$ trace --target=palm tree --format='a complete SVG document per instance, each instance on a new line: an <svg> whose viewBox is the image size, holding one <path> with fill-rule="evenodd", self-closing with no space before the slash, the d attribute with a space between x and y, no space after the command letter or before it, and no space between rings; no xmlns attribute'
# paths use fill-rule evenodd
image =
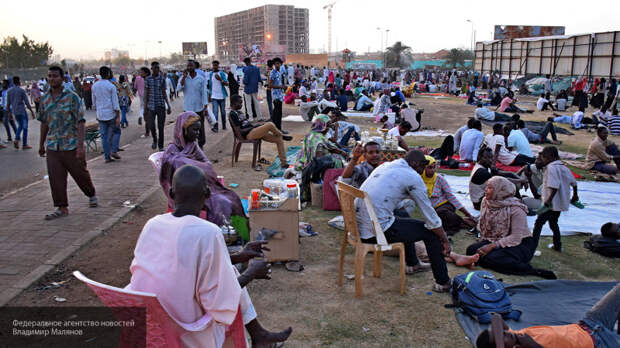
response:
<svg viewBox="0 0 620 348"><path fill-rule="evenodd" d="M393 46L387 47L386 52L386 67L402 67L403 61L402 56L411 56L411 47L403 45L401 41L397 41Z"/></svg>
<svg viewBox="0 0 620 348"><path fill-rule="evenodd" d="M469 60L473 59L473 53L469 50L456 48L452 48L449 52L447 56L445 57L446 61L445 65L450 67L455 68L459 65L464 67L465 60Z"/></svg>

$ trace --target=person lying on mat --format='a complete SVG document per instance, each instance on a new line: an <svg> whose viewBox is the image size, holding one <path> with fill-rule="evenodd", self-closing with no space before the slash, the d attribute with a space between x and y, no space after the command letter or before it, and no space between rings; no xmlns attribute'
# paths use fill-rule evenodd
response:
<svg viewBox="0 0 620 348"><path fill-rule="evenodd" d="M544 127L541 131L532 131L528 128L523 120L518 120L516 124L518 129L523 132L527 139L531 143L538 144L549 143L557 145L563 143L557 139L557 135L553 123L553 119L548 120ZM551 134L552 140L547 139L547 134Z"/></svg>
<svg viewBox="0 0 620 348"><path fill-rule="evenodd" d="M426 186L428 197L437 214L440 218L444 229L448 235L453 235L458 232L462 228L472 228L476 226L476 220L454 195L447 181L442 174L436 174L437 166L436 160L430 156L425 156L426 160L429 162L421 176ZM457 214L457 210L466 216L463 218Z"/></svg>
<svg viewBox="0 0 620 348"><path fill-rule="evenodd" d="M200 134L201 124L200 118L196 113L189 111L183 113L176 118L172 143L168 145L162 156L159 180L163 190L168 198L168 210L175 210L174 198L169 193L175 171L185 165L190 164L202 169L207 181L211 194L204 203L204 209L207 213L207 220L219 226L224 225L224 219L230 222L234 215L246 219L246 215L239 197L235 192L223 186L217 179L217 174L213 166L199 146L197 141Z"/></svg>
<svg viewBox="0 0 620 348"><path fill-rule="evenodd" d="M406 121L402 121L398 126L393 128L389 130L387 134L392 136L398 139L398 145L406 151L409 151L409 148L403 137L412 129L412 125L408 122Z"/></svg>
<svg viewBox="0 0 620 348"><path fill-rule="evenodd" d="M563 348L613 348L620 347L620 334L614 331L614 327L620 316L620 284L617 284L587 312L582 320L575 324L555 326L534 326L519 330L511 330L500 314L493 313L491 323L491 328L481 332L476 341L477 348Z"/></svg>
<svg viewBox="0 0 620 348"><path fill-rule="evenodd" d="M252 338L252 347L271 347L274 343L286 341L292 331L290 327L282 332L269 332L257 321L257 315L246 288L247 284L255 279L271 279L271 268L267 262L254 260L243 274L238 273L232 263L244 263L255 257L263 257L264 242L249 243L240 253L229 255L220 227L198 217L210 194L209 183L202 169L192 165L186 165L177 169L173 177L170 195L175 201L175 212L155 216L146 223L138 238L130 268L131 279L127 289L135 291L154 293L170 315L179 322L192 323L197 321L207 313L213 319L203 331L188 332L181 337L183 347L220 347L224 344L226 327L232 324L240 309L244 326Z"/></svg>
<svg viewBox="0 0 620 348"><path fill-rule="evenodd" d="M507 166L521 166L526 164L535 163L535 158L524 155L511 152L506 147L503 124L497 123L493 125L493 134L486 134L483 144L494 152L495 161L498 161Z"/></svg>
<svg viewBox="0 0 620 348"><path fill-rule="evenodd" d="M478 152L477 162L471 173L469 185L469 191L470 197L475 210L480 210L481 202L485 195L486 186L489 179L496 176L501 176L506 178L519 187L527 182L527 180L516 175L515 173L499 170L495 166L494 157L491 148L485 147Z"/></svg>
<svg viewBox="0 0 620 348"><path fill-rule="evenodd" d="M476 254L480 255L479 265L501 273L521 275L537 275L549 279L555 279L553 272L533 268L530 264L538 243L538 239L533 237L526 220L528 209L515 195L516 186L507 179L496 175L488 180L485 190L485 196L482 202L478 228L481 234L481 240L467 247L466 254L471 255Z"/></svg>
<svg viewBox="0 0 620 348"><path fill-rule="evenodd" d="M423 239L431 263L431 267L435 281L433 289L438 292L446 292L450 290L451 282L444 257L450 256L451 250L450 243L441 225L441 220L437 215L430 202L426 193L426 188L420 175L428 163L422 152L413 149L403 158L390 162L385 163L374 170L359 189L367 193L386 238L389 243L403 242L405 246L406 273L411 274L429 269L427 265L422 265L416 255L415 242ZM376 239L373 229L371 219L365 204L364 200L356 199L355 203L356 215L361 241L367 243L376 243ZM402 218L394 215L394 211L404 199L411 199L420 209L424 217L424 221L408 218Z"/></svg>
<svg viewBox="0 0 620 348"><path fill-rule="evenodd" d="M620 153L616 144L612 141L608 139L609 132L607 128L600 125L597 129L597 136L589 145L584 166L585 168L607 174L615 175L620 167ZM615 162L615 166L609 163L611 161Z"/></svg>
<svg viewBox="0 0 620 348"><path fill-rule="evenodd" d="M251 123L246 115L240 110L243 106L243 100L241 96L237 95L233 95L230 99L231 105L231 110L229 114L230 119L233 124L233 127L238 127L241 137L248 140L255 140L259 139L268 142L276 144L278 153L282 168L288 168L285 149L283 141L288 141L293 140L291 136L285 135L279 130L277 128L273 122L269 122L262 124L259 123L255 124ZM260 165L259 164L255 170L261 170Z"/></svg>
<svg viewBox="0 0 620 348"><path fill-rule="evenodd" d="M503 121L511 121L511 116L497 112L489 110L488 108L483 106L482 102L479 102L475 111L475 118L479 120L496 121L502 122Z"/></svg>

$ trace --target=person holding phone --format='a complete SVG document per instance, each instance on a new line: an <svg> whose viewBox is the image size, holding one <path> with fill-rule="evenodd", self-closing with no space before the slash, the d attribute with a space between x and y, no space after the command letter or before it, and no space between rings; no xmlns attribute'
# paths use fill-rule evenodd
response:
<svg viewBox="0 0 620 348"><path fill-rule="evenodd" d="M216 122L212 130L217 133L218 129L218 115L221 115L222 129L226 130L226 117L225 104L228 94L225 86L228 86L228 81L227 74L219 70L219 61L215 60L212 63L212 71L207 74L207 85L209 102L213 105L212 106Z"/></svg>

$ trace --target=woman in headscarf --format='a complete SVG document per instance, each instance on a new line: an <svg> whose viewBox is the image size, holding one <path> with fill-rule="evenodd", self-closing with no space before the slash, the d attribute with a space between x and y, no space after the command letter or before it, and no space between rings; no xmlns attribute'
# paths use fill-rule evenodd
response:
<svg viewBox="0 0 620 348"><path fill-rule="evenodd" d="M453 194L447 181L443 176L436 173L437 164L435 158L427 155L426 158L429 163L422 174L422 178L427 188L429 198L438 215L442 221L442 226L448 235L453 235L458 232L461 228L473 228L476 224L475 219ZM463 218L457 214L457 210L461 211L466 216Z"/></svg>
<svg viewBox="0 0 620 348"><path fill-rule="evenodd" d="M480 241L469 246L466 251L467 255L480 254L479 265L505 274L528 275L536 275L549 279L555 279L553 272L545 270L533 268L530 263L538 244L528 227L526 218L528 209L515 195L516 186L504 177L495 176L488 180L485 191L485 196L482 201L481 214L478 226L482 237Z"/></svg>
<svg viewBox="0 0 620 348"><path fill-rule="evenodd" d="M175 170L185 165L190 164L201 168L206 175L211 195L205 202L206 219L221 227L227 221L232 223L235 227L244 225L247 221L241 201L237 194L223 186L217 179L217 175L212 165L198 145L197 140L200 128L200 118L195 112L185 112L177 117L175 125L173 142L168 146L163 155L160 173L160 183L165 193L168 197L168 207L174 210L174 200L169 197L169 190Z"/></svg>
<svg viewBox="0 0 620 348"><path fill-rule="evenodd" d="M327 132L331 126L331 121L330 117L324 114L319 114L313 119L310 133L305 136L302 143L302 149L298 156L296 164L296 170L301 171L312 162L315 157L319 157L325 155L330 155L334 163L334 168L343 168L344 162L347 155L345 151L341 150L335 143L328 139L326 135Z"/></svg>

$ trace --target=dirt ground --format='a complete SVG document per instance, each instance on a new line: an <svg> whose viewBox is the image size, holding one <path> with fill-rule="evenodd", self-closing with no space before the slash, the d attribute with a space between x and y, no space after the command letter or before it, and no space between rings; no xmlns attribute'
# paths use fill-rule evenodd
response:
<svg viewBox="0 0 620 348"><path fill-rule="evenodd" d="M385 257L382 278L372 278L371 259L367 257L363 299L355 300L353 281L346 280L342 287L337 286L338 255L342 232L327 226L327 221L339 213L307 208L301 212L300 221L309 222L318 233L318 237L302 238L300 242L301 260L306 269L299 273L288 272L280 265L274 265L273 279L269 281L260 280L250 283L249 289L260 320L267 328L276 330L291 326L295 329L286 347L467 347L468 343L451 310L443 307L451 301L448 295L430 292L433 281L430 273L407 276L406 295L398 296L398 260ZM135 243L145 222L154 215L164 212L167 203L162 191L157 191L115 226L84 247L11 302L9 306L101 306L100 302L89 289L71 276L72 270L79 270L91 279L114 286L124 287L130 280L129 268ZM542 255L533 259L534 266L555 270L560 279L620 280L620 262L588 252L582 245L587 236L564 237L565 253L559 254L541 247ZM233 182L240 185L234 190L241 196L247 196L252 188L258 187L267 174L250 169L251 145L244 145L239 162L234 168L230 166L232 139L215 147L208 147L207 154L219 175L223 175L227 185ZM473 112L473 107L465 105L463 100L418 98L412 100L425 109L423 125L446 130L454 130L462 125ZM285 123L284 127L296 138L289 145L297 145L309 127L307 123ZM475 238L462 232L453 237L453 250L464 254L466 246L473 242ZM272 160L276 153L274 145L263 144L263 157ZM539 280L533 277L501 276L508 283ZM345 274L353 274L353 255L349 247L345 267ZM454 276L467 270L449 265L449 274ZM372 122L364 119L354 119L364 127L373 127ZM286 106L284 114L298 114L298 109ZM58 287L45 288L53 282L69 281ZM54 301L55 296L66 298L64 304ZM540 244L546 246L550 238L543 238ZM429 139L422 141L430 145L438 140ZM107 337L96 337L98 343ZM535 114L530 117L545 118Z"/></svg>

